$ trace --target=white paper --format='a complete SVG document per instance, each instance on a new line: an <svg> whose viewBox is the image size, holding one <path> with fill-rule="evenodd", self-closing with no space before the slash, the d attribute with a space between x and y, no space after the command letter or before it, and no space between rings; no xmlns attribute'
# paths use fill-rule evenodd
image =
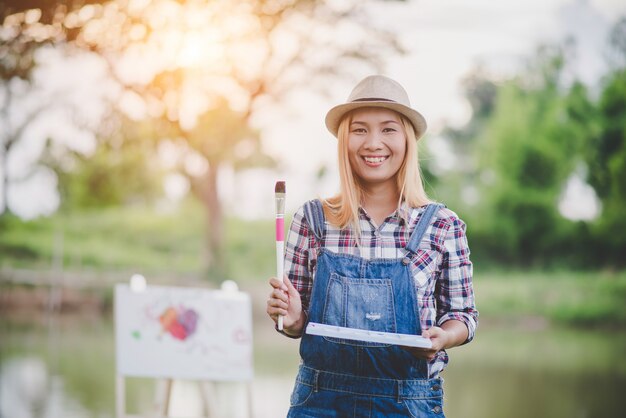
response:
<svg viewBox="0 0 626 418"><path fill-rule="evenodd" d="M431 348L432 346L430 339L417 335L393 333L365 330L328 325L312 322L310 322L306 329L306 334L345 339L372 342L423 348Z"/></svg>

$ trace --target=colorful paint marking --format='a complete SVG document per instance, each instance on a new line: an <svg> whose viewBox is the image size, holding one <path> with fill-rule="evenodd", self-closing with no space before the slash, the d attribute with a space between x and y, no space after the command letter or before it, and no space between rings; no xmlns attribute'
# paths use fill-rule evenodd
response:
<svg viewBox="0 0 626 418"><path fill-rule="evenodd" d="M183 307L176 308L172 307L168 307L165 311L159 318L159 322L161 323L164 332L168 332L175 338L179 340L184 341L196 331L198 315L193 309L187 309Z"/></svg>

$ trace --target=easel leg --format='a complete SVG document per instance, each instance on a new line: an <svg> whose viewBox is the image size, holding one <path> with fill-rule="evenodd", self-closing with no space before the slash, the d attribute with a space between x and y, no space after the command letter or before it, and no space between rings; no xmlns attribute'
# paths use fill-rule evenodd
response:
<svg viewBox="0 0 626 418"><path fill-rule="evenodd" d="M215 391L214 383L209 381L199 381L201 395L202 395L204 405L207 418L217 417L218 415L216 413L217 397Z"/></svg>
<svg viewBox="0 0 626 418"><path fill-rule="evenodd" d="M167 379L166 384L166 390L165 399L163 405L163 416L169 416L170 405L173 379Z"/></svg>
<svg viewBox="0 0 626 418"><path fill-rule="evenodd" d="M116 418L125 418L126 412L125 387L125 377L121 375L117 375L116 378Z"/></svg>
<svg viewBox="0 0 626 418"><path fill-rule="evenodd" d="M248 414L248 418L252 418L253 416L253 399L252 394L253 396L252 389L252 382L248 382L246 386L247 386L247 396L248 400L247 402Z"/></svg>
<svg viewBox="0 0 626 418"><path fill-rule="evenodd" d="M160 379L157 383L156 391L155 395L154 412L155 416L165 416L165 417L169 415L169 406L171 394L173 379Z"/></svg>

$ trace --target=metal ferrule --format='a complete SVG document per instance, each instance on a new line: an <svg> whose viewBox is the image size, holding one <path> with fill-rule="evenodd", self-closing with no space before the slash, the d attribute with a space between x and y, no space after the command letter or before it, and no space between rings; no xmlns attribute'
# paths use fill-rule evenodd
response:
<svg viewBox="0 0 626 418"><path fill-rule="evenodd" d="M283 193L276 193L275 195L276 215L279 216L284 216L285 210L285 194Z"/></svg>

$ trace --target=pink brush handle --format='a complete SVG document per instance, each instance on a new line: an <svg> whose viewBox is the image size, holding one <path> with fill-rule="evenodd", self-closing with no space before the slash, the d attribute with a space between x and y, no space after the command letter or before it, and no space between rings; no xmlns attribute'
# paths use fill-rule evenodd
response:
<svg viewBox="0 0 626 418"><path fill-rule="evenodd" d="M276 217L276 241L284 241L284 218L280 217Z"/></svg>
<svg viewBox="0 0 626 418"><path fill-rule="evenodd" d="M277 271L277 280L284 280L284 218L281 216L277 216L276 221L276 249ZM283 317L279 315L278 320L278 328L281 332L283 329Z"/></svg>

